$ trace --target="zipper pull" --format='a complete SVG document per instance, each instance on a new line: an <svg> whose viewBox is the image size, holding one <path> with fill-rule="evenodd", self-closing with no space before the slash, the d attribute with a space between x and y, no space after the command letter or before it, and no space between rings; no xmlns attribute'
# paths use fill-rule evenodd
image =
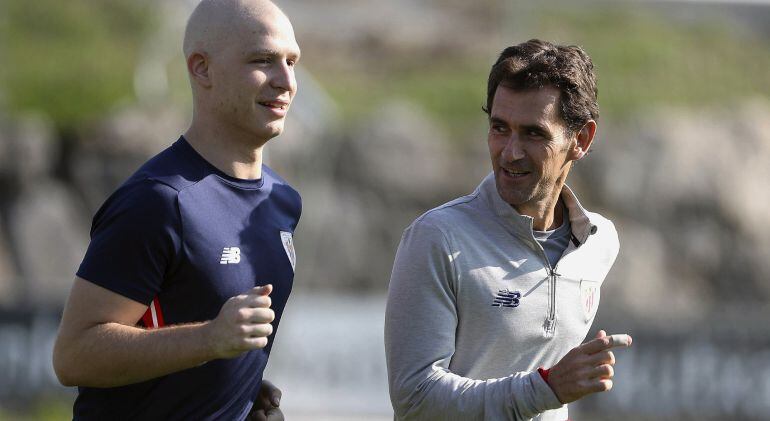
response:
<svg viewBox="0 0 770 421"><path fill-rule="evenodd" d="M553 337L555 329L556 320L551 318L547 318L544 323L544 337L549 338Z"/></svg>

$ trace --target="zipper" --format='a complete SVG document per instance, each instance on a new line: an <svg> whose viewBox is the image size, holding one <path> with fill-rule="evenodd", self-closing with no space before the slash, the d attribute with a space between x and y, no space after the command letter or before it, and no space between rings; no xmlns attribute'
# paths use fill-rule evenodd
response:
<svg viewBox="0 0 770 421"><path fill-rule="evenodd" d="M555 271L562 259L563 259L571 252L578 248L580 243L577 243L569 244L561 258L557 263L555 267L552 267L542 246L536 241L535 242L539 247L548 272L549 284L549 306L547 316L544 325L544 333L546 337L551 337L554 335L556 324L556 295L557 279L562 276L562 275Z"/></svg>
<svg viewBox="0 0 770 421"><path fill-rule="evenodd" d="M549 299L547 315L543 325L544 329L544 335L547 337L552 337L554 333L556 324L556 290L557 278L561 275L555 271L555 268L551 266L550 262L542 246L534 239L534 244L540 252L541 258L542 258L548 273ZM556 266L558 267L558 261Z"/></svg>
<svg viewBox="0 0 770 421"><path fill-rule="evenodd" d="M549 263L548 269L549 271L549 289L550 293L549 302L549 308L546 320L544 325L546 337L553 336L555 330L556 320L556 294L557 278L562 276L554 270L556 269L551 268Z"/></svg>
<svg viewBox="0 0 770 421"><path fill-rule="evenodd" d="M549 299L547 312L543 327L545 337L552 337L555 331L556 319L556 279L559 275L551 265L545 252L541 244L533 238L533 247L540 252L541 257L547 270L549 293Z"/></svg>
<svg viewBox="0 0 770 421"><path fill-rule="evenodd" d="M563 275L555 271L560 262L570 253L580 247L582 243L571 232L570 241L566 249L554 268L552 267L543 247L540 243L533 239L535 244L539 250L548 271L549 285L549 307L546 319L544 323L544 333L545 337L551 337L555 334L556 320L556 295L557 279ZM590 236L596 232L596 227L592 225Z"/></svg>

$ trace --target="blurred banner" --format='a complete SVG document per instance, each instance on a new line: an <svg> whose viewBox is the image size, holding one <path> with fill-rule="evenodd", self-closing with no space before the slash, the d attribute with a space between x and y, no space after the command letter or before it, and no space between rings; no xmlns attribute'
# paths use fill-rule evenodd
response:
<svg viewBox="0 0 770 421"><path fill-rule="evenodd" d="M613 321L598 321L595 327L606 327L612 332L630 332L635 340L631 349L617 351L616 382L612 392L592 396L571 406L572 419L655 419L700 420L721 419L770 420L770 336L753 315L746 314L744 319L724 316L712 322L703 321L691 326L680 325L664 329L615 327ZM318 416L327 419L389 419L392 413L388 397L382 330L384 321L385 295L321 294L298 294L291 298L281 324L265 377L272 381L283 390L282 407L288 419L311 419ZM0 406L18 408L31 403L30 398L44 396L70 399L72 391L59 385L52 370L51 355L60 312L20 309L0 310Z"/></svg>
<svg viewBox="0 0 770 421"><path fill-rule="evenodd" d="M758 315L745 313L734 317L722 313L718 320L681 323L664 328L652 328L646 324L635 328L630 320L597 320L591 333L602 327L613 333L630 332L635 342L630 349L617 351L616 382L612 392L592 396L571 406L571 418L575 420L659 419L694 420L729 419L770 420L770 335L758 322ZM362 296L346 294L315 294L292 297L282 322L266 376L284 389L283 407L288 414L330 414L370 416L391 414L383 349L383 333L385 296Z"/></svg>
<svg viewBox="0 0 770 421"><path fill-rule="evenodd" d="M22 308L13 308L9 309L0 309L0 407L19 407L32 403L41 396L64 395L67 391L58 383L53 369L51 357L59 319L60 312L51 310Z"/></svg>
<svg viewBox="0 0 770 421"><path fill-rule="evenodd" d="M594 329L609 326L612 332L630 332L635 340L631 349L616 351L615 383L611 392L592 396L579 403L580 414L593 414L602 419L615 419L626 418L630 415L644 415L646 419L696 420L770 420L770 337L767 326L760 324L759 320L768 320L768 316L744 312L740 315L722 311L711 318L691 323L673 323L670 327L641 326L620 328L619 320L594 322ZM592 416L581 419L598 419Z"/></svg>

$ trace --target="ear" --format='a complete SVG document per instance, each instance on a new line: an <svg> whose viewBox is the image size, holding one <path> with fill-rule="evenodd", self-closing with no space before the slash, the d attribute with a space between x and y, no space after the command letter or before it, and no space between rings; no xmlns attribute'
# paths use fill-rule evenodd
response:
<svg viewBox="0 0 770 421"><path fill-rule="evenodd" d="M192 81L205 88L209 88L211 85L211 79L209 71L209 57L204 53L194 52L188 56L186 62L189 74Z"/></svg>
<svg viewBox="0 0 770 421"><path fill-rule="evenodd" d="M575 137L575 142L570 152L570 160L579 160L586 155L592 143L596 132L597 126L596 122L593 120L589 120L577 133Z"/></svg>

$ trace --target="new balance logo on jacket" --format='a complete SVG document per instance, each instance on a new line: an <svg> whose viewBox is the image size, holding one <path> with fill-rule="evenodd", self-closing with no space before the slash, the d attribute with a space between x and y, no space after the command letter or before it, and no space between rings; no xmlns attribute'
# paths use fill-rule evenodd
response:
<svg viewBox="0 0 770 421"><path fill-rule="evenodd" d="M519 291L509 291L508 289L499 290L493 301L492 306L497 307L511 307L511 308L519 306L520 302L521 294Z"/></svg>

